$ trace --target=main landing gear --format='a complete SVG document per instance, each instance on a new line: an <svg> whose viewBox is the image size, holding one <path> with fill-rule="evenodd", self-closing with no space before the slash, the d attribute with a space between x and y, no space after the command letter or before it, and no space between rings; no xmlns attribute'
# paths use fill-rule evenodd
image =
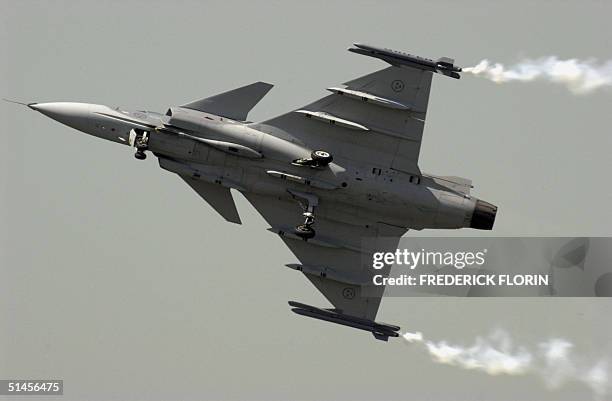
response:
<svg viewBox="0 0 612 401"><path fill-rule="evenodd" d="M315 195L298 191L289 190L294 199L298 201L303 210L304 223L295 226L294 230L294 234L306 241L314 237L317 234L313 228L315 218L314 213L314 209L318 204L318 199ZM293 165L300 166L309 166L307 167L322 169L332 162L333 158L331 154L324 150L313 150L310 158L295 159L292 163Z"/></svg>
<svg viewBox="0 0 612 401"><path fill-rule="evenodd" d="M294 233L298 236L305 240L313 238L316 234L314 230L311 226L312 223L307 223L305 222L304 224L298 225L294 228Z"/></svg>
<svg viewBox="0 0 612 401"><path fill-rule="evenodd" d="M328 165L333 159L332 155L328 152L324 150L314 150L311 154L310 158L295 159L292 164L299 166L308 166L314 168L322 168Z"/></svg>
<svg viewBox="0 0 612 401"><path fill-rule="evenodd" d="M294 234L306 241L307 240L313 238L316 234L312 226L315 220L314 211L315 207L318 206L318 198L313 194L290 190L291 195L298 201L303 210L304 223L297 225L294 229Z"/></svg>
<svg viewBox="0 0 612 401"><path fill-rule="evenodd" d="M136 151L134 155L136 159L141 160L147 159L145 152L148 148L148 141L149 139L148 132L140 129L132 129L130 132L129 141L130 145L135 147Z"/></svg>

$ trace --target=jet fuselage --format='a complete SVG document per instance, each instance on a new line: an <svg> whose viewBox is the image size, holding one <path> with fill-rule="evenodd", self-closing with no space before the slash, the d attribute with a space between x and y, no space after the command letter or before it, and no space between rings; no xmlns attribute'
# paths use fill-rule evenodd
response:
<svg viewBox="0 0 612 401"><path fill-rule="evenodd" d="M434 228L441 229L471 228L491 229L495 216L489 212L491 205L443 184L433 176L411 174L377 165L376 159L367 164L336 156L325 168L293 165L295 159L308 158L312 151L289 135L285 138L274 136L257 129L257 125L236 121L195 110L178 107L170 108L166 114L142 111L127 111L100 105L77 103L36 103L30 107L64 124L91 135L126 145L134 145L135 132L147 132L147 149L159 158L160 167L181 175L211 182L241 191L282 198L292 199L295 192L313 194L319 199L317 215L342 222L375 221L412 229Z"/></svg>

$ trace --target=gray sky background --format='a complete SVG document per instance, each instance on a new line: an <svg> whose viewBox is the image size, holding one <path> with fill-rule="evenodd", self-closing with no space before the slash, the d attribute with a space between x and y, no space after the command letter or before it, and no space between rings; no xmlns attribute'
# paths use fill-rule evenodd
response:
<svg viewBox="0 0 612 401"><path fill-rule="evenodd" d="M177 177L159 169L154 157L138 163L128 148L88 137L17 105L2 103L0 145L0 378L63 378L66 400L183 399L472 400L589 400L590 390L576 382L551 391L536 376L496 377L432 363L420 348L375 341L367 334L290 314L286 301L292 299L323 307L325 300L303 276L282 266L296 260L239 193L235 195L244 225L227 224ZM326 88L382 67L382 62L345 52L351 42L368 42L431 57L453 56L459 65L470 66L485 58L510 64L527 55L610 59L612 34L610 2L455 2L449 1L399 2L328 1L288 2L2 1L0 12L0 95L25 101L79 101L157 110L261 80L277 85L249 117L255 121L274 116L324 95ZM543 83L497 85L465 74L461 81L435 76L419 166L427 172L473 178L475 195L500 205L494 235L609 236L612 216L609 173L612 169L612 90L577 97L561 86ZM392 299L384 300L378 318L424 334L429 338L466 344L498 327L506 328L519 343L530 346L551 337L567 337L584 358L610 353L612 301L597 299ZM479 233L461 231L448 233L420 232L409 235L474 235Z"/></svg>

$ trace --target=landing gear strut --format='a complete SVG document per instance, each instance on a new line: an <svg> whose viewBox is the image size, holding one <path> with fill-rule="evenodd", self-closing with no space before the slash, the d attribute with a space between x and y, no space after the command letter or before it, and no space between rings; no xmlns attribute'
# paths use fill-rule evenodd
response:
<svg viewBox="0 0 612 401"><path fill-rule="evenodd" d="M312 227L315 221L314 210L317 205L318 207L318 198L313 194L290 190L291 195L295 198L303 209L304 223L297 225L294 229L294 234L306 241L307 240L313 238L316 234L315 230Z"/></svg>
<svg viewBox="0 0 612 401"><path fill-rule="evenodd" d="M328 152L324 150L314 150L311 154L311 158L306 158L298 159L294 160L292 164L300 166L309 166L315 168L322 168L328 165L333 159L332 155Z"/></svg>
<svg viewBox="0 0 612 401"><path fill-rule="evenodd" d="M146 159L146 154L145 152L148 148L148 141L149 139L148 132L138 129L134 129L130 131L130 144L136 148L136 151L134 155L136 159L141 160Z"/></svg>

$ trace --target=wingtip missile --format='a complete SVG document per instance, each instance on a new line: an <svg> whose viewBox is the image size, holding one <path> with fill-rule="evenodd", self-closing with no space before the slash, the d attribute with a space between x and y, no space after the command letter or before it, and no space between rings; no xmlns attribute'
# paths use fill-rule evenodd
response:
<svg viewBox="0 0 612 401"><path fill-rule="evenodd" d="M336 309L322 309L309 305L293 301L288 302L292 308L291 310L296 314L334 323L370 332L371 332L377 340L388 341L388 337L398 337L399 333L400 327L398 326L377 322L363 318L344 314L340 311Z"/></svg>
<svg viewBox="0 0 612 401"><path fill-rule="evenodd" d="M460 78L459 72L461 72L462 68L454 65L454 60L447 57L442 57L436 60L426 58L395 50L361 43L354 43L354 47L349 48L348 50L355 53L371 57L378 58L394 66L404 66L439 73L456 79Z"/></svg>

